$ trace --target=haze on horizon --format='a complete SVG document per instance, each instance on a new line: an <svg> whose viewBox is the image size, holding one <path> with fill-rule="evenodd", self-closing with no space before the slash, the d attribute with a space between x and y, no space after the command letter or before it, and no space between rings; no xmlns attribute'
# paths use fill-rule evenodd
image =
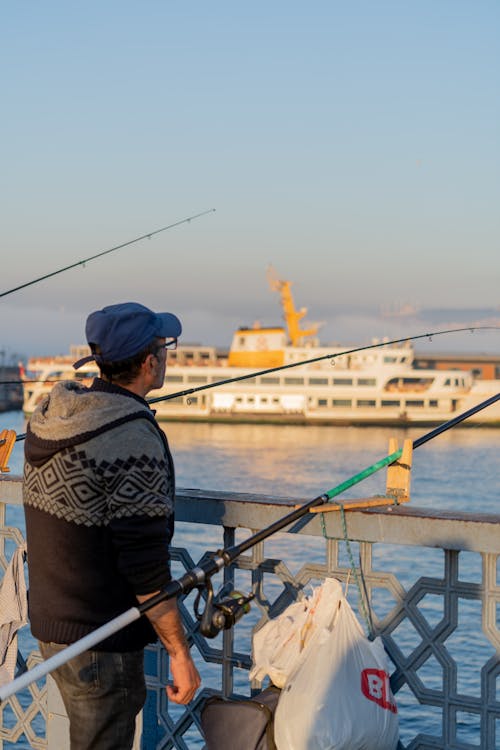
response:
<svg viewBox="0 0 500 750"><path fill-rule="evenodd" d="M308 306L310 320L323 320L322 341L365 344L375 337L395 338L443 328L500 323L499 296L500 99L499 4L487 1L395 2L254 2L251 6L222 1L208 7L203 3L120 2L73 4L49 1L4 4L0 10L3 93L0 251L1 255L0 292L213 206L217 212L1 299L3 323L0 348L12 356L63 352L84 340L85 316L94 308L129 299L178 313L184 324L184 340L228 347L235 326L281 322L279 298L269 290L265 271L271 262L280 278L292 280L297 307ZM440 350L499 352L497 332L443 336L431 344Z"/></svg>

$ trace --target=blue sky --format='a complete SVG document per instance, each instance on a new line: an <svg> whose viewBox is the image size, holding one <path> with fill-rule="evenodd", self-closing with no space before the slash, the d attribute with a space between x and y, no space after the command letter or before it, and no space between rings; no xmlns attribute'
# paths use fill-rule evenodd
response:
<svg viewBox="0 0 500 750"><path fill-rule="evenodd" d="M281 278L293 280L297 306L308 306L310 319L324 321L322 340L366 343L373 336L415 335L436 327L500 321L500 130L500 4L486 0L268 2L172 2L164 0L88 2L8 0L0 6L2 92L0 200L1 291L213 206L215 213L1 299L3 321L0 349L27 354L65 352L70 344L83 341L85 317L92 310L117 301L133 300L178 313L184 322L185 340L227 345L236 325L280 322L279 300L266 283L266 268L271 262ZM498 333L441 337L439 349L499 351ZM418 311L405 317L388 316L406 305Z"/></svg>

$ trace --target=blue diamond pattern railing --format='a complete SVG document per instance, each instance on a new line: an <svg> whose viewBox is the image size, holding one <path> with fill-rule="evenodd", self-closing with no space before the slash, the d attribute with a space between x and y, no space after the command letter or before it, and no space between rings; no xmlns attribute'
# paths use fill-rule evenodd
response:
<svg viewBox="0 0 500 750"><path fill-rule="evenodd" d="M494 749L500 747L500 636L498 625L500 606L499 566L500 544L500 516L430 511L409 506L349 514L347 523L358 566L362 569L376 629L382 635L393 666L391 681L398 702L401 730L401 748L408 750ZM258 545L219 577L239 589L256 593L251 612L234 628L209 641L200 636L193 613L193 592L180 606L194 654L203 677L203 688L189 708L167 703L164 687L168 679L168 657L161 647L148 648L144 659L149 693L142 717L142 734L136 745L145 750L193 750L203 747L198 713L207 694L248 695L260 685L248 683L252 631L326 576L334 576L347 583L351 573L338 513L325 514L326 540L318 517L296 523L293 534L283 534ZM178 491L176 545L173 551L174 576L193 566L205 551L231 545L252 530L264 528L288 511L298 500L191 490ZM15 747L65 750L64 716L43 683L1 705L0 750ZM9 523L8 510L20 505L20 479L11 477L0 479L0 567L4 570L15 546L23 541L20 529ZM20 639L19 666L34 664L40 657L29 636ZM347 596L356 608L359 594L351 579Z"/></svg>

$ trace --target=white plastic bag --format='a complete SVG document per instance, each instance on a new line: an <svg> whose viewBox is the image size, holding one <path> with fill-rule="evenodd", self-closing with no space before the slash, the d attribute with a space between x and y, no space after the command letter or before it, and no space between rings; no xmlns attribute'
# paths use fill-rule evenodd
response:
<svg viewBox="0 0 500 750"><path fill-rule="evenodd" d="M342 594L340 584L336 583L340 592L337 608L328 627L316 629L285 685L280 697L275 717L275 740L278 750L395 750L398 743L398 723L396 703L390 689L387 659L381 640L368 641L349 604Z"/></svg>
<svg viewBox="0 0 500 750"><path fill-rule="evenodd" d="M289 606L282 614L266 623L253 637L253 665L249 675L249 679L257 679L261 681L268 675L275 686L282 688L316 632L328 626L331 622L333 613L336 611L342 592L339 581L327 578L321 586L314 588L311 596Z"/></svg>

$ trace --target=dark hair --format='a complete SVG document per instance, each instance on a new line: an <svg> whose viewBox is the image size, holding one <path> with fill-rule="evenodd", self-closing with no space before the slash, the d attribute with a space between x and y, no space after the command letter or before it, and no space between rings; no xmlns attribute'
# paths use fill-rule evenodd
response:
<svg viewBox="0 0 500 750"><path fill-rule="evenodd" d="M139 352L132 357L116 362L107 362L101 360L97 362L102 375L108 380L120 384L126 385L134 381L139 374L142 365L148 355L152 354L156 355L160 345L156 338ZM94 343L89 343L92 353L96 355L100 355L100 347Z"/></svg>

